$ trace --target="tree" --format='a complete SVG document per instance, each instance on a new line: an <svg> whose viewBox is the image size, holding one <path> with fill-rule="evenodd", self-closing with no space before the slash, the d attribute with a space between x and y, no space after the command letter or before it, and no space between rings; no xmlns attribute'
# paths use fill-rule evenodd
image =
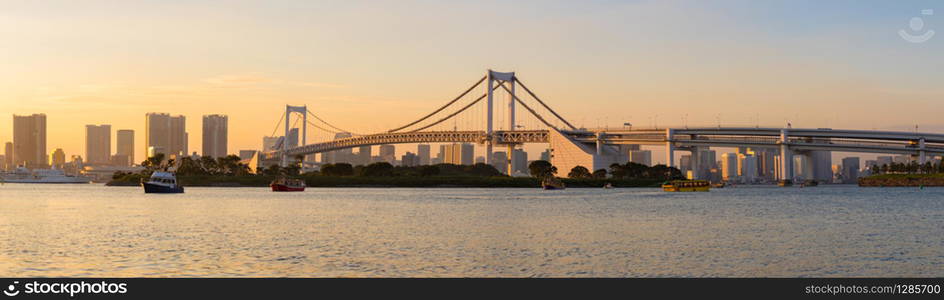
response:
<svg viewBox="0 0 944 300"><path fill-rule="evenodd" d="M422 176L432 176L439 175L440 171L438 167L430 165L419 166L419 175Z"/></svg>
<svg viewBox="0 0 944 300"><path fill-rule="evenodd" d="M140 164L145 168L145 172L149 173L161 168L165 157L164 153L157 153L153 156L148 158Z"/></svg>
<svg viewBox="0 0 944 300"><path fill-rule="evenodd" d="M598 169L592 173L592 177L598 179L602 179L606 178L607 172L607 170L605 169Z"/></svg>
<svg viewBox="0 0 944 300"><path fill-rule="evenodd" d="M352 176L354 173L354 169L352 165L348 163L339 163L337 164L326 164L321 167L321 171L322 175L327 176Z"/></svg>
<svg viewBox="0 0 944 300"><path fill-rule="evenodd" d="M372 163L364 167L361 171L360 176L392 176L394 167L390 163L384 162L375 162L377 163Z"/></svg>
<svg viewBox="0 0 944 300"><path fill-rule="evenodd" d="M569 179L570 178L590 178L592 174L589 171L586 167L580 166L576 166L572 168L568 174Z"/></svg>
<svg viewBox="0 0 944 300"><path fill-rule="evenodd" d="M464 168L466 172L472 175L477 176L500 176L503 174L497 170L494 166L488 164L482 163L477 163L471 166L467 166Z"/></svg>
<svg viewBox="0 0 944 300"><path fill-rule="evenodd" d="M557 168L555 167L549 162L542 160L533 161L528 165L529 171L532 177L538 177L540 178L554 176L557 172Z"/></svg>

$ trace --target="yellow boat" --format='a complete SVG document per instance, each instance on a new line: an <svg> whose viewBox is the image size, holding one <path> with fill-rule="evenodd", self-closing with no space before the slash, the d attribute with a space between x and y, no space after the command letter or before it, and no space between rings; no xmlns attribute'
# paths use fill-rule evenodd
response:
<svg viewBox="0 0 944 300"><path fill-rule="evenodd" d="M664 191L669 192L705 192L709 191L710 187L710 182L703 180L675 180L663 183L662 187Z"/></svg>

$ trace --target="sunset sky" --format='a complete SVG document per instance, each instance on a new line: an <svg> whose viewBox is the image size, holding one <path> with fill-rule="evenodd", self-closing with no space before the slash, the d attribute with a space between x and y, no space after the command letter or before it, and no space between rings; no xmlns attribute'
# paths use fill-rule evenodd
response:
<svg viewBox="0 0 944 300"><path fill-rule="evenodd" d="M914 130L944 132L944 58L944 36L936 36L924 43L908 43L897 34L914 17L922 17L925 30L944 31L944 8L939 1L299 1L0 1L0 142L12 141L12 114L47 113L48 152L62 147L68 155L84 155L84 124L111 124L113 129L135 129L137 157L143 158L145 113L160 112L186 115L191 151L200 151L200 117L205 114L230 115L230 151L260 148L261 136L270 134L286 104L304 105L339 126L361 132L375 132L409 122L449 100L484 74L486 68L514 72L568 120L587 127L633 122L637 127L681 125L687 117L688 126L743 125L846 128ZM921 15L921 9L934 9L934 15Z"/></svg>

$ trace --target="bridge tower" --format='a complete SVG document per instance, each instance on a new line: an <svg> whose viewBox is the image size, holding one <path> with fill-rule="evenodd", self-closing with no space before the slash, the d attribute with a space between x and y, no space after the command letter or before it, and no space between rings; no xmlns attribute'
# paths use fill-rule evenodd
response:
<svg viewBox="0 0 944 300"><path fill-rule="evenodd" d="M512 92L507 96L508 114L508 130L512 131L516 129L515 116L515 72L497 72L490 69L487 72L487 85L486 134L490 137L486 145L486 164L493 164L493 154L492 141L495 139L492 137L493 131L493 93L495 89L495 82L508 88ZM507 167L508 175L513 175L514 149L514 145L508 144L508 162Z"/></svg>
<svg viewBox="0 0 944 300"><path fill-rule="evenodd" d="M307 105L297 106L286 105L284 130L283 140L281 148L282 152L281 163L281 167L287 167L289 159L285 153L288 148L288 140L290 132L291 117L292 113L296 113L301 114L302 121L303 121L301 141L299 146L305 145L307 141L307 123L308 125L307 116Z"/></svg>

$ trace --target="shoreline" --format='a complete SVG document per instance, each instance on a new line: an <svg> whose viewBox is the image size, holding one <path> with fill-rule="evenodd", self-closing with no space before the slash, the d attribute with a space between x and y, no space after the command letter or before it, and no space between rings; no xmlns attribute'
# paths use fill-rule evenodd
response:
<svg viewBox="0 0 944 300"><path fill-rule="evenodd" d="M533 177L486 177L464 176L439 176L421 177L403 176L381 177L343 176L297 176L304 180L308 188L329 187L362 188L395 188L399 187L412 188L422 187L427 188L541 188L541 180ZM181 176L179 179L182 186L187 187L268 187L274 176ZM615 187L659 187L664 180L655 179L583 179L561 178L567 188L601 188L608 183ZM135 178L130 178L125 180L114 180L107 182L104 186L140 186L139 180Z"/></svg>

